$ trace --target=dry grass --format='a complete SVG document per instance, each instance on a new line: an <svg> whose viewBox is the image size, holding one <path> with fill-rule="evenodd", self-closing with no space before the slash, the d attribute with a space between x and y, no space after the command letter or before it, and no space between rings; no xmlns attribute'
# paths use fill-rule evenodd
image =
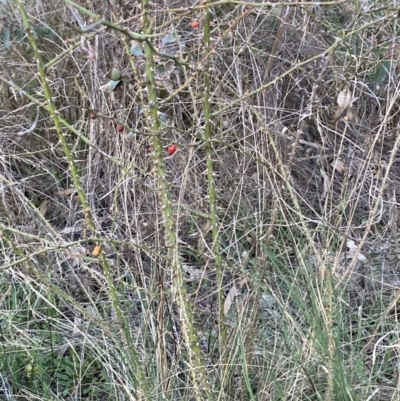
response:
<svg viewBox="0 0 400 401"><path fill-rule="evenodd" d="M0 70L0 289L0 399L193 400L394 400L399 397L397 300L400 296L398 264L399 146L399 48L397 4L383 5L364 1L340 2L336 5L259 5L222 3L211 7L208 21L206 4L187 1L125 2L125 6L97 1L22 2L11 0L0 2L1 41ZM99 89L109 82L113 67L129 79L111 93ZM346 90L351 98L345 109L338 112L337 96ZM134 34L151 33L150 38L132 42ZM174 143L179 150L170 156L166 147ZM156 52L152 61L144 56Z"/></svg>

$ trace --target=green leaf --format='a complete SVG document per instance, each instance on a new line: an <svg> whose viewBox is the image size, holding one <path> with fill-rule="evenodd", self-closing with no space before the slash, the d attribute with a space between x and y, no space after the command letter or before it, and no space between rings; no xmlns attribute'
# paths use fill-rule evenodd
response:
<svg viewBox="0 0 400 401"><path fill-rule="evenodd" d="M91 386L85 386L83 389L82 393L85 395L86 395L92 390Z"/></svg>
<svg viewBox="0 0 400 401"><path fill-rule="evenodd" d="M383 55L387 54L388 50L388 48L387 46L383 46L381 47L377 47L372 50L372 53L377 57L383 56Z"/></svg>
<svg viewBox="0 0 400 401"><path fill-rule="evenodd" d="M391 69L391 60L383 60L378 64L372 79L375 83L380 84L387 78Z"/></svg>
<svg viewBox="0 0 400 401"><path fill-rule="evenodd" d="M53 37L54 35L53 31L47 26L43 25L39 26L37 26L34 30L37 36L40 37Z"/></svg>
<svg viewBox="0 0 400 401"><path fill-rule="evenodd" d="M173 43L177 41L176 38L176 36L174 32L168 34L162 38L162 43L164 44Z"/></svg>
<svg viewBox="0 0 400 401"><path fill-rule="evenodd" d="M158 116L161 122L166 123L164 124L169 124L170 122L168 116L164 113L160 112L159 111Z"/></svg>
<svg viewBox="0 0 400 401"><path fill-rule="evenodd" d="M132 45L130 49L130 53L135 56L143 56L144 54L141 46L139 42L133 41Z"/></svg>
<svg viewBox="0 0 400 401"><path fill-rule="evenodd" d="M4 41L5 47L8 51L9 50L11 49L10 34L10 30L6 28L5 28L2 35L0 35L0 39L2 39Z"/></svg>
<svg viewBox="0 0 400 401"><path fill-rule="evenodd" d="M109 93L113 92L118 85L121 81L119 80L113 81L115 80L110 80L108 83L100 87L99 86L99 90L103 91L104 92Z"/></svg>
<svg viewBox="0 0 400 401"><path fill-rule="evenodd" d="M155 72L158 74L163 74L167 72L168 70L167 66L163 65L160 65L156 67Z"/></svg>
<svg viewBox="0 0 400 401"><path fill-rule="evenodd" d="M22 42L28 42L28 38L25 31L26 30L18 29L13 32L14 36L15 34L15 39L16 41L21 43Z"/></svg>
<svg viewBox="0 0 400 401"><path fill-rule="evenodd" d="M120 71L116 68L113 68L111 74L111 79L114 81L118 81L119 79L120 81L121 75Z"/></svg>

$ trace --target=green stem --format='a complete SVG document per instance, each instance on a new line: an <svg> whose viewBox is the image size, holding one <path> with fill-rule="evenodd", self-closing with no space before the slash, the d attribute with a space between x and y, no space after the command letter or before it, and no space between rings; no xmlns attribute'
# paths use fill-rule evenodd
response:
<svg viewBox="0 0 400 401"><path fill-rule="evenodd" d="M149 125L153 140L154 156L154 161L156 172L157 188L162 210L165 234L165 243L168 250L172 271L172 292L175 298L180 314L182 333L185 339L194 389L197 400L214 400L212 388L207 375L198 337L194 325L194 319L189 302L184 280L182 266L179 252L176 226L173 211L173 207L169 191L170 186L166 178L166 170L164 160L164 151L161 138L161 125L158 116L158 104L155 73L154 57L156 53L153 46L146 41L144 45L146 78L147 78L148 112ZM153 31L150 15L150 0L142 0L143 20L143 32L145 36L149 37Z"/></svg>
<svg viewBox="0 0 400 401"><path fill-rule="evenodd" d="M226 331L224 311L224 304L225 296L223 288L223 273L221 263L219 236L219 230L217 210L216 191L214 177L214 168L212 159L214 152L213 146L211 141L212 137L212 117L210 99L211 86L210 75L205 64L204 69L204 84L205 88L203 101L204 109L205 126L204 135L208 184L209 200L209 210L212 233L212 248L215 261L217 287L218 295L219 319L219 349L221 354L226 348ZM211 16L209 6L205 10L204 33L205 54L207 55L211 48L210 40L211 32L210 22ZM222 359L221 366L224 366Z"/></svg>
<svg viewBox="0 0 400 401"><path fill-rule="evenodd" d="M80 201L83 209L87 224L93 235L95 234L95 227L92 215L75 163L71 150L69 147L67 140L62 131L62 126L58 112L52 100L52 94L47 79L45 65L41 56L35 37L32 33L32 28L25 8L20 0L16 0L21 16L27 32L30 43L33 49L35 58L37 62L39 75L44 93L46 103L46 107L52 118L54 126L68 163L74 185L77 190ZM101 255L100 260L109 288L111 300L118 319L122 327L125 339L128 349L128 353L121 352L122 357L127 357L127 363L132 368L135 375L135 387L138 397L140 387L146 393L145 376L140 365L138 356L135 350L130 331L120 307L118 298L109 266L105 257Z"/></svg>

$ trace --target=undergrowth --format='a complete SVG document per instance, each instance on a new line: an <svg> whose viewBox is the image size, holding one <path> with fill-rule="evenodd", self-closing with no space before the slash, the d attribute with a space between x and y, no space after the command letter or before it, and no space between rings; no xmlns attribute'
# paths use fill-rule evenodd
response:
<svg viewBox="0 0 400 401"><path fill-rule="evenodd" d="M0 398L7 400L341 400L396 400L399 396L399 373L397 303L400 296L398 261L399 149L399 6L396 2L344 1L328 2L154 1L38 1L4 0L0 2L0 251Z"/></svg>

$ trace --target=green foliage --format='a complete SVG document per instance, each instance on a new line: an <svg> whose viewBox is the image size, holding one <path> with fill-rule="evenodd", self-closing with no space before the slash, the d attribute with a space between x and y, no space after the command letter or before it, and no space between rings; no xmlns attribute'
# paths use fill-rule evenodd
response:
<svg viewBox="0 0 400 401"><path fill-rule="evenodd" d="M27 292L26 286L15 286L10 309L20 312L10 316L2 326L1 334L3 338L0 348L0 352L3 356L0 363L0 370L8 379L13 390L18 392L22 388L30 389L32 395L50 397L55 390L63 397L68 397L74 394L80 394L91 399L104 396L109 390L109 381L100 357L96 355L96 351L78 344L74 347L73 342L68 343L65 336L61 334L60 329L57 325L62 323L62 317L57 306L57 298L50 294L46 302ZM40 313L44 317L39 320L34 319L30 309L26 308L26 295L36 307L36 314ZM32 333L32 340L29 345L21 341L19 335L14 333L14 328L18 328L19 333Z"/></svg>
<svg viewBox="0 0 400 401"><path fill-rule="evenodd" d="M380 84L387 79L391 70L391 66L392 64L391 60L383 60L378 63L375 72L372 77L372 81L377 84Z"/></svg>
<svg viewBox="0 0 400 401"><path fill-rule="evenodd" d="M130 53L134 56L144 56L143 50L140 43L138 42L134 42L131 47L130 49Z"/></svg>
<svg viewBox="0 0 400 401"><path fill-rule="evenodd" d="M26 30L22 27L15 28L7 27L6 25L2 25L0 32L0 44L3 43L7 51L11 51L13 44L18 45L23 44L27 45L29 43ZM45 25L40 24L33 27L33 33L36 38L41 39L50 39L54 38L54 31L49 27Z"/></svg>

